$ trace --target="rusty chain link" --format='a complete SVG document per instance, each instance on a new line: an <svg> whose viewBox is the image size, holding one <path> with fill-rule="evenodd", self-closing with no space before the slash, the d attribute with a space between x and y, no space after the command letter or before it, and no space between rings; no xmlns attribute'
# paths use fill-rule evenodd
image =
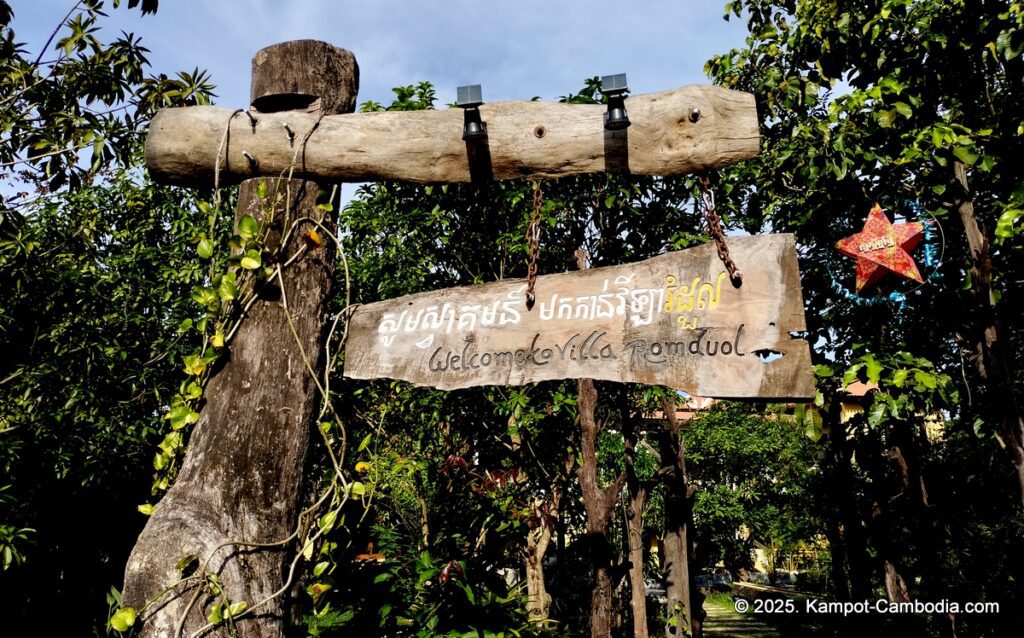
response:
<svg viewBox="0 0 1024 638"><path fill-rule="evenodd" d="M716 211L714 197L710 187L710 179L705 175L698 176L698 182L701 189L700 201L710 233L715 242L718 255L727 270L733 286L739 288L742 284L743 275L730 256L720 218Z"/></svg>
<svg viewBox="0 0 1024 638"><path fill-rule="evenodd" d="M528 269L526 299L527 310L531 310L535 302L535 286L537 277L538 267L540 232L540 221L543 196L540 183L536 181L533 185L533 209L532 216L527 228L526 235L528 250Z"/></svg>

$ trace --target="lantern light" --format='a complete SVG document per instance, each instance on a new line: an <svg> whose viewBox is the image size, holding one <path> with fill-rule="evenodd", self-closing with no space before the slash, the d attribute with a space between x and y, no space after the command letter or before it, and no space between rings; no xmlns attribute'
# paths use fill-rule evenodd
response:
<svg viewBox="0 0 1024 638"><path fill-rule="evenodd" d="M622 130L629 127L631 123L624 105L624 95L628 90L626 74L605 75L601 79L601 92L608 98L608 109L605 115L604 128L611 131Z"/></svg>
<svg viewBox="0 0 1024 638"><path fill-rule="evenodd" d="M466 141L478 140L487 137L486 124L481 121L479 106L483 104L481 84L457 87L456 105L464 110L464 127L462 139Z"/></svg>

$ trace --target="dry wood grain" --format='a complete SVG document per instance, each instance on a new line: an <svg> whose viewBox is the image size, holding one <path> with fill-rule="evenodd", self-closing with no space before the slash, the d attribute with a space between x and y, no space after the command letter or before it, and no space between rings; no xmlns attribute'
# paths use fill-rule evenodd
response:
<svg viewBox="0 0 1024 638"><path fill-rule="evenodd" d="M603 130L604 106L533 102L504 102L483 105L480 110L488 132L487 141L478 147L461 140L464 112L456 108L431 111L359 113L325 116L307 113L258 113L255 127L245 115L226 108L203 106L160 110L151 123L146 146L146 161L152 176L160 182L195 185L212 183L220 142L230 124L221 178L226 183L260 175L277 175L288 169L294 156L298 158L296 177L344 183L394 179L420 183L467 182L475 179L548 178L602 171L648 175L672 175L719 167L755 156L759 149L759 132L754 96L713 86L691 86L625 99L632 126L620 132ZM700 118L692 123L690 113L699 108ZM296 133L290 142L284 123ZM254 166L243 154L244 150L257 160ZM304 146L301 141L315 127Z"/></svg>
<svg viewBox="0 0 1024 638"><path fill-rule="evenodd" d="M506 280L488 284L428 292L362 306L352 316L344 373L351 378L388 377L448 390L481 385L517 385L544 380L587 378L666 385L703 397L736 398L810 399L814 394L808 342L790 334L806 330L794 241L791 234L729 238L731 253L744 274L744 286L733 289L712 244L665 254L644 262L540 277L536 285L537 303L531 311L524 307L525 280ZM757 353L781 353L781 357L765 362Z"/></svg>

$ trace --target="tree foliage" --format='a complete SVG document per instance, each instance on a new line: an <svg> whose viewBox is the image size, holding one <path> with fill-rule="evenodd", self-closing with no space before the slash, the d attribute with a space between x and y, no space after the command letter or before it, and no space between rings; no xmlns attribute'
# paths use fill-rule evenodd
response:
<svg viewBox="0 0 1024 638"><path fill-rule="evenodd" d="M155 187L140 175L142 133L154 110L162 106L206 103L212 87L203 73L183 74L176 79L147 74L146 50L131 33L104 43L98 35L106 2L75 2L43 48L33 52L17 41L13 26L14 12L6 2L0 3L0 172L5 187L0 211L0 352L0 497L5 501L0 520L0 553L4 555L0 592L11 604L12 621L30 627L44 610L62 609L48 621L53 632L65 627L78 633L103 623L104 595L120 578L123 560L142 522L134 508L145 499L153 447L164 425L159 417L168 393L178 385L179 357L188 340L178 333L178 325L190 312L189 292L203 274L195 260L191 240L208 219L195 206L202 193ZM157 2L133 0L128 7L154 12Z"/></svg>
<svg viewBox="0 0 1024 638"><path fill-rule="evenodd" d="M751 547L792 553L811 546L829 554L818 577L822 595L845 599L899 595L899 583L915 599L1020 603L1022 516L1004 433L991 410L1020 397L1019 373L1003 394L970 363L986 330L996 329L1009 370L1020 370L1021 168L1024 4L1007 0L910 1L740 0L727 3L726 15L747 22L747 44L710 60L706 69L715 82L756 95L764 142L758 158L720 171L712 185L733 232L793 232L799 241L802 280L819 393L807 406L719 405L689 422L685 432L696 519L697 567L751 567ZM154 187L141 175L140 137L156 107L206 103L212 88L204 72L152 76L140 41L129 33L103 43L99 29L110 2L77 1L41 52L17 43L10 4L0 0L0 171L7 185L0 220L0 596L15 602L11 621L27 626L52 609L46 630L82 634L88 628L128 631L136 619L111 590L142 519L134 508L148 498L154 463L160 485L168 482L199 405L210 352L229 350L218 314L239 302L242 275L266 276L256 220L245 216L230 239L223 214L203 202L210 193ZM527 635L584 632L588 573L586 528L577 480L576 388L572 382L441 392L389 381L333 383L331 397L351 440L345 505L316 522L324 541L306 548L305 596L293 601L310 635ZM338 216L353 296L336 307L525 275L535 186L523 181L462 185L368 184ZM574 251L584 247L593 266L628 263L707 240L692 205L693 179L590 175L540 183L541 274L576 269ZM892 213L934 221L923 287L885 280L875 296L851 293L852 266L834 251L835 241L856 231L875 200ZM599 478L606 486L624 469L625 431L660 408L661 391L601 384ZM521 590L505 579L523 566L524 548L538 528L556 535L546 563L554 623L530 624ZM637 479L652 488L643 528L654 537L662 534L659 456L641 439L637 450ZM433 86L425 82L396 89L392 104L365 103L363 110L417 110L437 107ZM953 618L960 635L1006 635L1021 623L1005 614ZM962 204L970 200L988 252L972 253ZM609 529L617 554L630 550L624 507ZM602 100L594 77L561 99L572 104ZM913 624L914 632L949 633L949 617ZM322 457L311 468L311 489L334 471ZM153 13L156 1L128 0L127 8ZM661 573L648 550L649 576Z"/></svg>

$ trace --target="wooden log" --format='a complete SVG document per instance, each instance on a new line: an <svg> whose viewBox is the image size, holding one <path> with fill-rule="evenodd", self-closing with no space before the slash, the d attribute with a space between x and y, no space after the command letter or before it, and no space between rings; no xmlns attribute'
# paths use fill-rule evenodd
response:
<svg viewBox="0 0 1024 638"><path fill-rule="evenodd" d="M212 377L205 392L206 401L192 435L179 475L150 518L131 555L126 570L123 600L142 613L141 637L174 636L180 621L186 637L206 624L211 605L219 602L211 595L197 595L195 583L180 585L162 593L179 579L176 564L186 555L195 555L219 576L230 602L246 601L250 607L269 598L253 615L236 620L239 635L261 638L288 635L288 593L272 598L282 587L298 540L272 547L255 548L241 543L274 543L290 537L295 527L299 500L304 488L303 471L319 396L289 326L279 295L269 294L254 304L232 343L224 366ZM277 108L354 108L356 87L356 61L349 51L309 40L284 43L259 51L253 61L253 97ZM320 249L285 269L282 281L298 340L314 366L322 366L334 259L332 250ZM257 193L257 179L240 186L237 216L253 214L271 229L266 246L272 250L281 239L281 210L276 219L267 219ZM278 189L290 193L289 219L323 216L316 207L319 184L294 180ZM292 72L307 65L334 70L331 75ZM299 249L301 232L296 232L282 254L291 255ZM155 597L159 604L145 605Z"/></svg>
<svg viewBox="0 0 1024 638"><path fill-rule="evenodd" d="M734 398L811 399L815 394L808 341L792 334L806 330L794 239L792 234L729 238L730 253L745 275L742 288L733 288L712 243L666 254L638 263L539 277L536 283L536 304L531 311L525 307L525 280L516 279L417 294L358 307L350 322L344 375L355 378L389 377L447 390L482 385L516 385L545 380L587 378L670 386L701 397Z"/></svg>
<svg viewBox="0 0 1024 638"><path fill-rule="evenodd" d="M256 115L255 127L245 114L214 106L165 109L153 118L146 145L146 161L154 180L186 185L209 185L221 150L222 184L258 175L278 176L295 163L295 177L342 182L401 180L420 183L472 181L479 174L495 179L548 178L603 171L648 175L672 175L719 167L755 156L759 149L759 128L753 95L712 86L691 86L625 99L632 127L616 132L603 129L604 106L533 102L508 102L485 104L479 108L489 136L479 145L462 141L464 114L460 108L411 112L381 112L328 116L294 112ZM283 125L287 123L296 136L291 141ZM699 109L699 118L691 122L693 109ZM265 108L267 100L257 100L254 105ZM227 130L226 144L220 148Z"/></svg>

